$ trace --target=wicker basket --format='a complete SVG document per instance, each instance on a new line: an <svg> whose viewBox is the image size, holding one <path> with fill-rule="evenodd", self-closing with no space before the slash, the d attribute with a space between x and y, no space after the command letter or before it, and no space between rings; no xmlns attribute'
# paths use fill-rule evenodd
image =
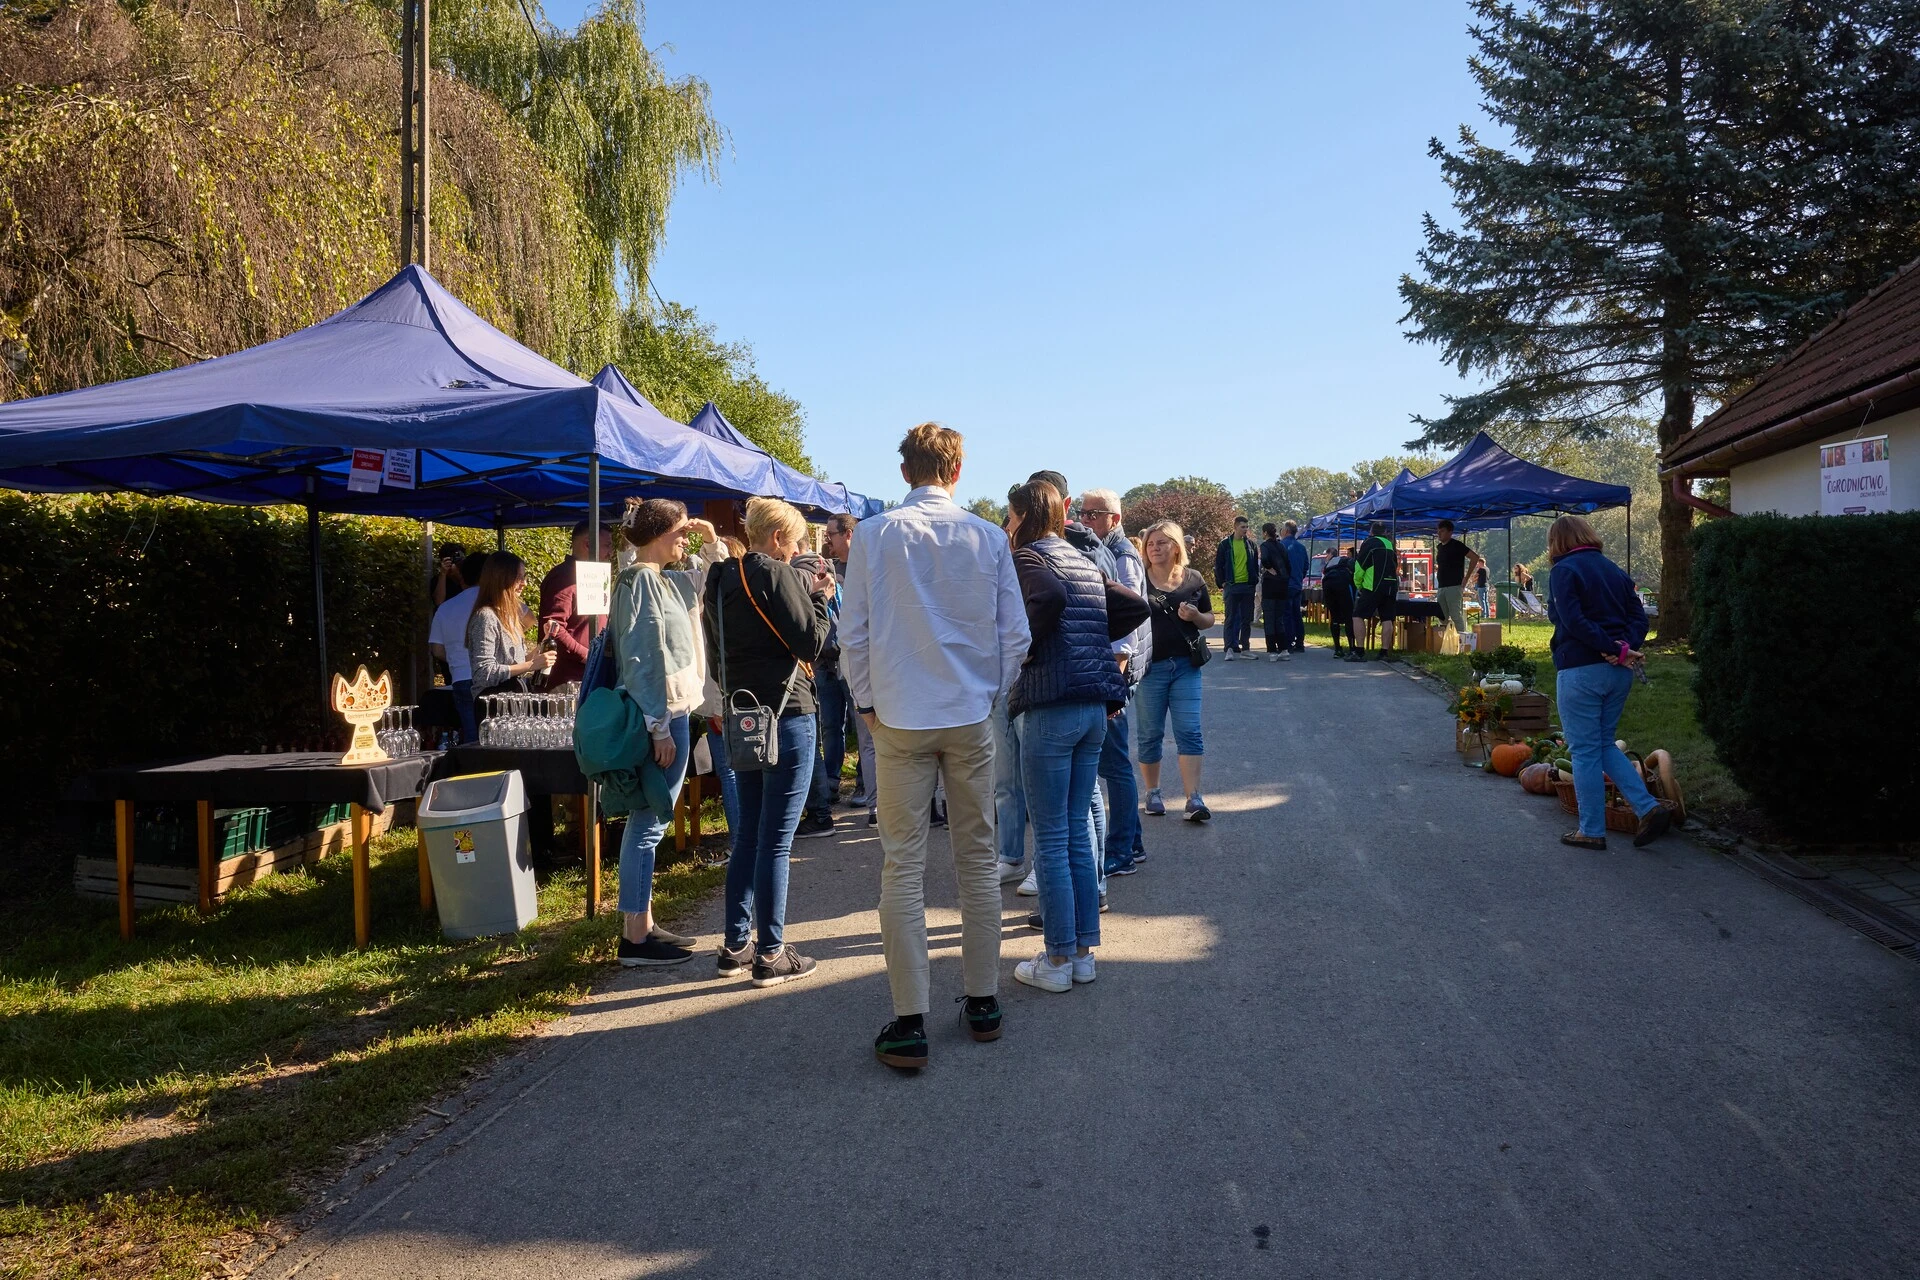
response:
<svg viewBox="0 0 1920 1280"><path fill-rule="evenodd" d="M1638 830L1639 820L1631 808L1624 805L1618 791L1610 785L1606 789L1607 801L1604 813L1605 825L1608 830L1624 833L1632 833ZM1562 808L1569 814L1578 816L1578 806L1574 786L1570 781L1561 780L1554 783Z"/></svg>

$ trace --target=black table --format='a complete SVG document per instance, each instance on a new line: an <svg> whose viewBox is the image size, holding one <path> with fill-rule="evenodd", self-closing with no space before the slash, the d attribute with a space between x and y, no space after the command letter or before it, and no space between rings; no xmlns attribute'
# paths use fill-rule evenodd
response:
<svg viewBox="0 0 1920 1280"><path fill-rule="evenodd" d="M211 912L215 874L211 837L213 808L307 801L350 804L356 946L365 947L369 940L368 849L370 814L382 812L392 801L418 796L435 763L438 753L423 753L368 765L342 765L338 753L295 752L210 756L99 770L87 776L75 792L82 798L109 800L115 803L118 886L122 937L133 936L133 810L136 803L192 801L197 807L200 911ZM432 905L424 842L420 849L423 907Z"/></svg>
<svg viewBox="0 0 1920 1280"><path fill-rule="evenodd" d="M463 744L438 754L426 778L428 782L459 775L510 770L521 772L524 787L529 794L583 796L588 793L588 782L579 769L575 753L570 747L542 748Z"/></svg>
<svg viewBox="0 0 1920 1280"><path fill-rule="evenodd" d="M1401 598L1396 600L1394 611L1397 617L1404 618L1410 621L1439 621L1445 618L1444 612L1437 601Z"/></svg>

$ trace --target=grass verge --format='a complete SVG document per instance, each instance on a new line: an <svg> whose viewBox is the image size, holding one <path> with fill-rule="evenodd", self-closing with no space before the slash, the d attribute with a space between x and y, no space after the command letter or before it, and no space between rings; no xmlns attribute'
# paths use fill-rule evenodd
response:
<svg viewBox="0 0 1920 1280"><path fill-rule="evenodd" d="M12 927L0 949L0 1264L0 1276L188 1278L218 1273L265 1219L297 1207L302 1183L342 1165L355 1145L374 1140L569 1007L611 960L620 926L616 912L586 921L580 869L557 872L540 888L540 919L518 935L450 943L418 905L413 832L377 840L372 859L373 946L352 949L350 867L341 857L240 890L209 920L187 906L142 911L135 941L120 942L113 905L75 899L61 866L71 851L40 854L32 884L11 886ZM656 912L671 920L718 883L722 870L688 862L660 869L655 886ZM606 901L615 901L618 874L609 866Z"/></svg>
<svg viewBox="0 0 1920 1280"><path fill-rule="evenodd" d="M1634 685L1621 719L1619 736L1641 754L1662 747L1671 753L1690 812L1715 827L1762 834L1768 827L1746 794L1729 775L1697 722L1692 691L1693 664L1690 653L1654 650L1647 657L1648 683ZM1535 621L1516 621L1505 625L1504 641L1520 646L1539 663L1539 687L1551 701L1554 695L1550 646L1552 624ZM1408 663L1431 673L1455 688L1468 682L1471 671L1466 655L1401 654ZM1311 643L1331 645L1322 625L1320 637L1308 636Z"/></svg>

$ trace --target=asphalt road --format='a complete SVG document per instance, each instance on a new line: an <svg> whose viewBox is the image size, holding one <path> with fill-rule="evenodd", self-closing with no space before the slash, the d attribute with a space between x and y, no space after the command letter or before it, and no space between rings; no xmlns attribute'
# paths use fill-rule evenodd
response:
<svg viewBox="0 0 1920 1280"><path fill-rule="evenodd" d="M1912 1277L1920 1272L1920 969L1682 839L1600 855L1562 848L1558 804L1458 765L1441 701L1394 667L1353 668L1317 650L1286 665L1212 663L1205 674L1209 827L1148 818L1149 865L1114 885L1096 984L1051 996L1013 983L1012 965L1039 948L1010 889L1003 963L1004 1039L978 1046L958 1028L958 924L949 862L931 877L935 993L931 1066L915 1078L876 1065L869 1042L889 1014L876 919L879 844L864 825L796 849L788 938L822 962L815 979L762 992L715 980L707 956L677 971L627 971L527 1053L343 1183L334 1211L261 1274L373 1277L1289 1276Z"/></svg>

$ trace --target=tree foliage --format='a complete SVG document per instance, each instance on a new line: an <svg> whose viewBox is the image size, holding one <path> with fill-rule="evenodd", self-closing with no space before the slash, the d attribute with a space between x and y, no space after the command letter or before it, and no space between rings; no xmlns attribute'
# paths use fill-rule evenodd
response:
<svg viewBox="0 0 1920 1280"><path fill-rule="evenodd" d="M1335 472L1317 467L1298 467L1282 472L1273 484L1241 493L1237 502L1257 529L1264 522L1280 523L1290 518L1303 526L1308 519L1336 510L1373 485L1391 480L1405 467L1422 476L1441 464L1442 458L1428 454L1389 455L1356 463L1346 472Z"/></svg>
<svg viewBox="0 0 1920 1280"><path fill-rule="evenodd" d="M1222 485L1197 477L1180 477L1165 482L1135 486L1122 497L1123 522L1128 533L1136 536L1159 520L1174 520L1193 541L1192 566L1211 582L1214 548L1231 533L1236 504L1232 493Z"/></svg>
<svg viewBox="0 0 1920 1280"><path fill-rule="evenodd" d="M396 267L398 70L391 12L361 6L240 0L211 11L176 0L121 6L109 0L77 0L37 8L0 7L0 400L42 394L150 372L266 341L326 317L384 281ZM545 62L517 7L479 0L435 4L433 273L502 330L584 377L614 362L665 411L684 420L711 398L743 432L784 461L806 468L801 407L758 377L746 344L724 342L686 306L648 306L644 282L677 180L688 169L710 172L724 137L708 111L704 83L666 78L643 43L632 0L610 0L571 34L544 27Z"/></svg>
<svg viewBox="0 0 1920 1280"><path fill-rule="evenodd" d="M1402 278L1409 339L1436 344L1462 374L1483 374L1493 385L1449 400L1445 416L1419 420L1425 444L1459 445L1487 426L1595 436L1615 417L1657 399L1660 443L1668 446L1694 425L1698 404L1734 391L1920 248L1920 7L1894 0L1474 0L1476 55L1470 63L1489 117L1513 141L1503 149L1462 126L1456 148L1430 144L1453 194L1458 230L1427 216L1419 275ZM1689 508L1663 497L1664 635L1685 635Z"/></svg>
<svg viewBox="0 0 1920 1280"><path fill-rule="evenodd" d="M520 0L439 0L431 7L433 51L463 81L490 94L522 126L548 166L575 192L595 250L589 266L593 286L619 278L630 301L645 307L649 270L665 232L669 206L682 175L692 169L713 178L727 137L711 114L709 86L697 77L670 78L644 42L637 0L604 0L572 31L555 28L534 4L524 12ZM390 29L398 33L398 14L390 18Z"/></svg>

